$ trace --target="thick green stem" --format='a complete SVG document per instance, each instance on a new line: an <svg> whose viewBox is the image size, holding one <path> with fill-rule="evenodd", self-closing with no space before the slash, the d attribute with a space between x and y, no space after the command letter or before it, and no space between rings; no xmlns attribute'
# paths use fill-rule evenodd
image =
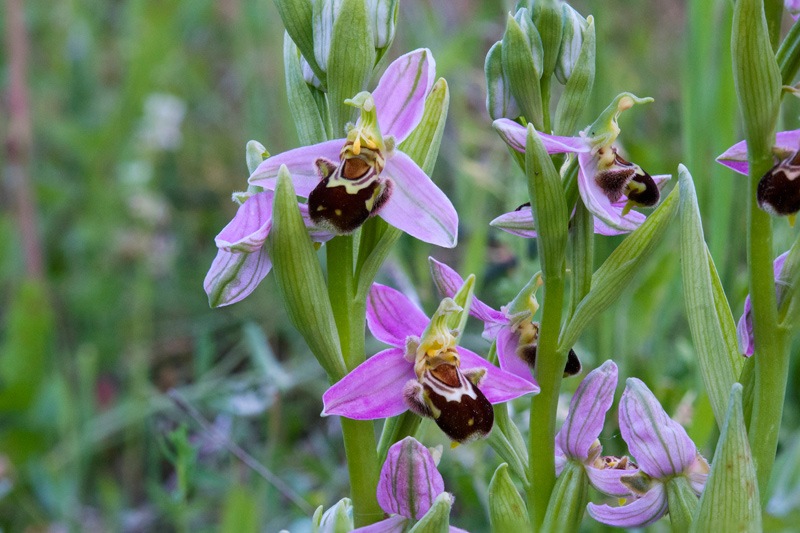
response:
<svg viewBox="0 0 800 533"><path fill-rule="evenodd" d="M353 272L354 263L353 236L338 236L327 243L328 294L333 305L334 317L347 370L351 371L365 360L364 336L365 314L365 301L356 299L356 290ZM352 420L342 417L341 422L351 488L351 496L355 526L359 527L371 524L383 518L383 512L377 502L376 494L380 465L378 459L373 421Z"/></svg>
<svg viewBox="0 0 800 533"><path fill-rule="evenodd" d="M771 217L757 206L756 189L761 176L772 167L772 157L768 156L757 160L751 159L748 223L748 250L749 278L755 343L755 383L751 422L749 428L749 437L758 478L760 494L764 497L775 457L788 376L789 354L785 331L778 326L776 296L773 266Z"/></svg>
<svg viewBox="0 0 800 533"><path fill-rule="evenodd" d="M566 355L558 352L558 341L563 301L564 281L563 271L544 279L543 311L541 325L541 332L538 345L536 375L541 391L531 399L529 447L528 451L529 461L528 482L531 488L527 492L527 504L531 522L537 531L543 522L555 481L554 447L556 414L559 392L566 360Z"/></svg>

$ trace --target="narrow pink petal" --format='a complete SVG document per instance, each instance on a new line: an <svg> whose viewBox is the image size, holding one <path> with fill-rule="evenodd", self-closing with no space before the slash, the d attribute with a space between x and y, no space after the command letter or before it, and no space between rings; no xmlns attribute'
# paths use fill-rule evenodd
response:
<svg viewBox="0 0 800 533"><path fill-rule="evenodd" d="M620 507L612 507L608 505L597 505L589 502L587 509L590 515L597 521L613 526L626 528L643 527L655 522L666 514L668 507L665 489L663 483L657 483L642 497Z"/></svg>
<svg viewBox="0 0 800 533"><path fill-rule="evenodd" d="M391 158L387 159L384 174L390 177L394 182L391 196L379 215L390 224L420 240L451 249L457 243L458 216L455 209L449 199L431 180L418 165L405 154L397 150Z"/></svg>
<svg viewBox="0 0 800 533"><path fill-rule="evenodd" d="M438 261L432 257L429 257L429 262L431 266L431 272L434 282L442 296L447 297L452 297L456 294L463 284L464 280L457 272L447 265ZM507 321L505 314L490 307L476 297L473 297L470 309L470 314L488 324L506 325Z"/></svg>
<svg viewBox="0 0 800 533"><path fill-rule="evenodd" d="M425 313L421 310L401 292L387 286L374 283L371 288L367 298L367 309L366 316L369 329L374 336L382 342L398 348L405 348L406 338L410 336L420 336L428 325L429 320Z"/></svg>
<svg viewBox="0 0 800 533"><path fill-rule="evenodd" d="M540 389L536 383L519 377L503 370L493 365L473 352L462 347L458 347L458 351L461 361L461 371L483 368L487 371L485 377L478 387L492 404L505 402L530 393L538 393Z"/></svg>
<svg viewBox="0 0 800 533"><path fill-rule="evenodd" d="M585 140L579 137L568 137L552 135L538 132L546 150L549 154L560 153L572 153L589 152L591 149ZM524 153L527 140L527 128L507 118L498 119L493 122L493 127L510 147L516 151Z"/></svg>
<svg viewBox="0 0 800 533"><path fill-rule="evenodd" d="M612 469L599 469L592 466L586 465L585 469L592 485L599 491L611 496L624 497L631 494L630 489L621 483L620 478L623 476L629 476L637 474L638 470Z"/></svg>
<svg viewBox="0 0 800 533"><path fill-rule="evenodd" d="M228 252L255 252L262 247L269 233L272 223L272 207L274 194L271 190L252 195L240 206L231 222L218 234L215 240L217 247Z"/></svg>
<svg viewBox="0 0 800 533"><path fill-rule="evenodd" d="M571 400L569 412L563 426L557 435L556 440L567 456L584 462L588 459L589 449L602 431L606 414L612 404L617 382L618 369L615 363L608 359L603 365L589 373L582 381Z"/></svg>
<svg viewBox="0 0 800 533"><path fill-rule="evenodd" d="M406 529L408 519L399 515L394 515L389 518L370 525L354 529L351 533L403 533Z"/></svg>
<svg viewBox="0 0 800 533"><path fill-rule="evenodd" d="M269 157L260 164L248 179L249 183L262 187L269 190L274 190L277 182L277 176L281 165L286 165L291 175L296 194L303 197L307 197L321 179L317 171L316 162L319 157L334 161L339 161L340 150L345 143L345 139L336 139L313 145L298 148Z"/></svg>
<svg viewBox="0 0 800 533"><path fill-rule="evenodd" d="M652 477L661 478L682 473L692 464L697 453L697 448L679 423L670 418L652 393L643 382L635 378L628 378L625 390L620 401L619 412L619 424L622 435L641 470Z"/></svg>
<svg viewBox="0 0 800 533"><path fill-rule="evenodd" d="M323 393L323 416L339 415L358 420L365 420L383 418L399 415L408 409L403 396L403 387L409 380L416 379L412 364L406 361L401 348L390 348L372 356Z"/></svg>
<svg viewBox="0 0 800 533"><path fill-rule="evenodd" d="M531 368L516 354L520 339L518 334L508 325L499 330L496 340L496 349L500 366L505 371L511 373L528 381L535 382L533 377Z"/></svg>
<svg viewBox="0 0 800 533"><path fill-rule="evenodd" d="M513 211L502 214L491 221L490 225L498 228L511 234L525 238L536 238L537 234L534 228L534 223L531 206L525 206Z"/></svg>
<svg viewBox="0 0 800 533"><path fill-rule="evenodd" d="M377 501L385 512L419 520L428 512L437 496L444 492L444 482L428 449L415 439L409 436L390 447L380 473L377 490Z"/></svg>
<svg viewBox="0 0 800 533"><path fill-rule="evenodd" d="M422 48L405 54L391 63L381 78L373 94L377 112L379 125L384 136L393 135L399 145L417 125L423 116L425 100L435 81L435 61L430 50Z"/></svg>
<svg viewBox="0 0 800 533"><path fill-rule="evenodd" d="M272 264L265 246L258 251L250 253L238 253L219 250L204 280L204 288L208 296L210 307L227 306L243 299L251 293L270 271Z"/></svg>
<svg viewBox="0 0 800 533"><path fill-rule="evenodd" d="M718 162L734 170L739 173L747 175L748 171L747 146L746 141L740 141L729 148L724 153L717 157ZM783 131L776 134L775 148L785 152L793 152L797 150L800 145L800 129L797 130Z"/></svg>
<svg viewBox="0 0 800 533"><path fill-rule="evenodd" d="M755 347L753 330L751 301L749 293L744 302L744 311L737 324L737 338L740 352L747 357L753 355ZM782 293L785 289L784 284L778 282L788 253L788 250L776 258L773 263L773 270L776 281L776 295L780 305Z"/></svg>

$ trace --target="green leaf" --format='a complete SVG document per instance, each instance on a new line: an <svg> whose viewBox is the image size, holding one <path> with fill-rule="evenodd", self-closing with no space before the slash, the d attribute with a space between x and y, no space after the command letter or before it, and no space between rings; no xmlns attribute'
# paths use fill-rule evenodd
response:
<svg viewBox="0 0 800 533"><path fill-rule="evenodd" d="M682 533L688 531L692 527L699 504L698 499L691 486L687 477L683 476L677 476L667 480L666 485L667 500L669 509L669 515L673 533ZM718 531L731 531L729 530L721 529Z"/></svg>
<svg viewBox="0 0 800 533"><path fill-rule="evenodd" d="M452 503L452 498L449 493L444 492L435 499L433 504L429 510L409 531L409 533L449 533L449 516Z"/></svg>
<svg viewBox="0 0 800 533"><path fill-rule="evenodd" d="M531 527L526 506L510 477L507 464L503 463L496 470L489 485L488 492L489 517L492 531L501 532L516 532L531 531Z"/></svg>
<svg viewBox="0 0 800 533"><path fill-rule="evenodd" d="M303 76L296 45L286 32L284 40L284 60L287 96L292 118L297 130L299 140L302 145L316 144L328 140L324 124L312 92Z"/></svg>
<svg viewBox="0 0 800 533"><path fill-rule="evenodd" d="M789 329L800 327L800 236L799 234L795 242L784 261L780 276L778 278L776 283L780 297L778 302L779 308L779 323L783 326Z"/></svg>
<svg viewBox="0 0 800 533"><path fill-rule="evenodd" d="M728 393L740 374L744 361L737 349L735 328L732 315L704 239L698 203L691 176L685 166L679 165L681 247L681 263L686 311L699 365L717 423L720 428L725 418Z"/></svg>
<svg viewBox="0 0 800 533"><path fill-rule="evenodd" d="M258 532L263 518L260 512L262 505L258 500L253 491L243 486L234 486L229 489L222 508L222 521L220 527L221 533L235 533Z"/></svg>
<svg viewBox="0 0 800 533"><path fill-rule="evenodd" d="M324 86L326 82L326 75L316 62L314 52L313 21L313 9L311 0L274 0L279 13L287 32L311 67L314 73Z"/></svg>
<svg viewBox="0 0 800 533"><path fill-rule="evenodd" d="M560 176L533 126L529 124L527 129L526 152L525 157L528 180L528 188L533 210L534 226L537 230L538 247L541 258L543 277L546 283L548 276L560 277L564 269L569 215Z"/></svg>
<svg viewBox="0 0 800 533"><path fill-rule="evenodd" d="M502 55L503 69L510 85L510 90L526 119L533 124L536 129L541 131L543 127L542 97L539 82L542 73L536 67L529 39L514 17L509 14L506 29L502 43Z"/></svg>
<svg viewBox="0 0 800 533"><path fill-rule="evenodd" d="M732 386L725 420L716 449L710 475L701 498L698 513L692 531L722 531L753 532L762 531L758 484L742 410L742 385L737 383Z"/></svg>
<svg viewBox="0 0 800 533"><path fill-rule="evenodd" d="M764 10L763 0L736 0L734 7L732 38L732 47L734 80L743 120L750 158L764 159L769 157L779 110L781 90L781 75L771 45Z"/></svg>
<svg viewBox="0 0 800 533"><path fill-rule="evenodd" d="M333 137L337 138L345 134L344 127L349 122L355 122L357 109L344 103L346 99L351 98L366 88L374 65L376 56L371 25L364 0L343 0L339 11L342 15L336 18L333 28L333 33L328 64L328 86L329 108Z"/></svg>
<svg viewBox="0 0 800 533"><path fill-rule="evenodd" d="M792 85L795 77L800 69L800 22L796 21L784 39L776 55L776 60L780 70L782 85Z"/></svg>
<svg viewBox="0 0 800 533"><path fill-rule="evenodd" d="M548 81L551 77L555 69L558 58L561 45L563 27L562 16L561 2L552 0L543 0L536 3L538 8L534 17L534 24L540 35L543 47L543 54L542 79Z"/></svg>
<svg viewBox="0 0 800 533"><path fill-rule="evenodd" d="M566 463L563 471L559 477L553 490L541 530L543 532L578 531L588 500L588 494L589 480L583 466L571 460Z"/></svg>
<svg viewBox="0 0 800 533"><path fill-rule="evenodd" d="M322 270L313 244L305 227L298 205L288 169L283 165L279 171L274 203L273 226L268 242L277 284L292 323L298 330L331 379L337 381L347 374Z"/></svg>
<svg viewBox="0 0 800 533"><path fill-rule="evenodd" d="M679 194L677 186L656 210L647 217L646 221L623 241L592 276L591 290L581 301L559 339L559 351L564 353L574 345L581 333L598 315L609 307L618 297L644 262L648 259L670 226L677 212Z"/></svg>
<svg viewBox="0 0 800 533"><path fill-rule="evenodd" d="M596 60L596 43L594 19L590 15L587 19L588 25L584 33L583 42L580 53L565 87L563 95L558 102L555 114L555 135L572 135L574 132L586 106L590 100L595 76Z"/></svg>

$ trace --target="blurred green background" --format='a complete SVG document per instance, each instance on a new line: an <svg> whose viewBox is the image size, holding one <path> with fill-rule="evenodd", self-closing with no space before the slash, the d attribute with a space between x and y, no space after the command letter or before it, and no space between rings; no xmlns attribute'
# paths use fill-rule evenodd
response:
<svg viewBox="0 0 800 533"><path fill-rule="evenodd" d="M28 80L33 142L27 175L33 196L44 274L38 278L27 271L21 240L20 213L8 173L0 191L0 529L6 531L301 531L309 529L309 508L332 505L349 491L337 418L319 418L326 380L287 320L270 277L243 303L211 311L201 284L215 253L213 238L236 211L229 194L246 188L245 142L256 138L275 154L298 145L286 103L282 59L283 27L270 0L74 0L23 3L29 41ZM620 141L630 158L652 174L675 173L679 162L686 162L696 181L708 240L737 320L745 294L744 180L714 163L713 158L740 137L729 52L730 5L727 1L581 0L572 5L597 21L598 75L586 125L621 91L655 97L655 103L624 113ZM404 237L386 267L385 283L415 288L429 312L436 306L426 258L431 254L462 272L478 274L478 296L497 307L510 299L538 268L535 244L489 228L489 220L527 201L525 181L492 129L484 102L483 60L490 46L502 36L511 1L402 1L392 57L421 46L430 48L451 90L450 113L434 180L450 195L462 216L458 249L436 249ZM617 302L576 347L587 370L612 357L620 366L620 377L641 377L710 456L714 423L694 358L681 292L677 228ZM445 444L441 466L447 489L457 496L451 523L475 531L487 531L486 490L498 459L480 442L449 451L445 436L425 422L422 441L427 445ZM770 527L780 529L797 518L800 503L798 377L793 364L784 419L783 466L779 466ZM612 410L602 444L608 453L625 453ZM796 230L777 220L776 254L787 249ZM620 241L620 237L596 239L597 266ZM475 323L465 343L479 352L489 349ZM798 104L786 101L784 129L797 128ZM8 87L10 46L3 46L0 86ZM235 457L237 446L262 466L254 470ZM8 8L0 13L5 40L10 20ZM578 380L566 383L564 409ZM513 415L524 426L524 400ZM13 164L4 152L0 160L5 171ZM291 491L300 494L306 503L291 501ZM368 338L371 353L383 347Z"/></svg>

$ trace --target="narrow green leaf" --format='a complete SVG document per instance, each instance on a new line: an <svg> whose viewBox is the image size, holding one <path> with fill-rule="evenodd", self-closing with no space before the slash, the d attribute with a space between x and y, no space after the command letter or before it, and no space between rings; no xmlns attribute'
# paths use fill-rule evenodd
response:
<svg viewBox="0 0 800 533"><path fill-rule="evenodd" d="M757 532L762 530L761 513L758 484L742 410L742 385L737 383L732 386L726 417L717 446L711 471L701 498L699 509L692 531L713 531Z"/></svg>
<svg viewBox="0 0 800 533"><path fill-rule="evenodd" d="M449 533L449 516L452 503L452 498L449 493L444 492L435 499L433 504L429 510L409 531L409 533Z"/></svg>
<svg viewBox="0 0 800 533"><path fill-rule="evenodd" d="M744 360L738 353L732 315L705 243L697 198L691 176L685 166L679 165L679 173L681 236L681 263L686 311L699 365L718 426L723 426L729 391L741 372Z"/></svg>
<svg viewBox="0 0 800 533"><path fill-rule="evenodd" d="M778 64L781 76L782 85L792 85L799 69L800 71L800 22L795 22L789 32L784 39L776 55L776 60Z"/></svg>
<svg viewBox="0 0 800 533"><path fill-rule="evenodd" d="M738 0L734 6L732 42L734 81L742 115L746 140L751 158L755 155L760 158L767 157L772 144L778 114L781 89L781 75L771 45L764 10L763 0Z"/></svg>
<svg viewBox="0 0 800 533"><path fill-rule="evenodd" d="M298 133L298 137L302 145L316 144L328 140L323 120L311 91L302 74L297 47L286 32L284 42L284 60L287 96L292 118Z"/></svg>
<svg viewBox="0 0 800 533"><path fill-rule="evenodd" d="M557 481L552 493L541 531L557 533L564 531L578 531L588 500L588 494L589 480L583 466L572 461L568 461Z"/></svg>
<svg viewBox="0 0 800 533"><path fill-rule="evenodd" d="M273 226L268 242L277 284L291 321L305 339L310 348L332 380L337 381L347 374L322 270L313 244L306 229L299 210L295 193L288 170L283 165L279 172L274 203Z"/></svg>
<svg viewBox="0 0 800 533"><path fill-rule="evenodd" d="M503 69L510 85L510 90L526 119L533 124L536 129L541 131L543 127L542 96L539 84L541 73L536 67L529 39L513 16L509 15L506 30L502 43L502 53Z"/></svg>
<svg viewBox="0 0 800 533"><path fill-rule="evenodd" d="M501 460L505 462L520 479L527 482L527 470L528 466L526 457L520 453L510 439L497 424L497 420L495 420L495 426L487 438L486 441L492 448ZM505 404L499 404L494 407L497 414L498 408L505 408Z"/></svg>
<svg viewBox="0 0 800 533"><path fill-rule="evenodd" d="M492 532L516 532L531 531L531 527L526 506L510 477L507 464L503 463L496 470L489 485L488 493L489 515Z"/></svg>
<svg viewBox="0 0 800 533"><path fill-rule="evenodd" d="M669 516L673 533L683 533L690 530L693 524L699 505L698 499L691 486L687 477L683 476L677 476L667 480L666 485L667 500L669 509Z"/></svg>
<svg viewBox="0 0 800 533"><path fill-rule="evenodd" d="M782 325L789 329L797 328L800 324L800 234L786 257L779 277L776 283L780 297L778 302L779 308L779 320Z"/></svg>
<svg viewBox="0 0 800 533"><path fill-rule="evenodd" d="M594 218L581 201L576 206L573 221L573 228L570 239L572 275L571 298L571 309L570 315L574 312L580 302L590 291L592 282L594 249Z"/></svg>
<svg viewBox="0 0 800 533"><path fill-rule="evenodd" d="M311 0L274 0L276 6L287 32L307 61L317 77L325 86L326 74L320 68L315 59L314 50L313 25L313 10Z"/></svg>
<svg viewBox="0 0 800 533"><path fill-rule="evenodd" d="M647 260L670 226L677 212L679 194L677 186L657 209L647 217L647 220L621 243L593 275L591 289L577 307L573 316L565 328L559 340L559 351L564 353L575 344L580 335L593 319L610 306L619 296L643 263Z"/></svg>
<svg viewBox="0 0 800 533"><path fill-rule="evenodd" d="M529 123L527 132L526 149L526 170L528 178L528 188L533 210L534 226L537 230L537 238L544 280L547 281L548 276L561 276L564 269L569 215L560 176L533 126Z"/></svg>
<svg viewBox="0 0 800 533"><path fill-rule="evenodd" d="M592 93L595 75L596 59L596 43L594 19L590 15L587 19L588 25L584 34L584 38L580 53L565 87L563 95L558 102L555 114L555 134L560 135L572 135L574 132Z"/></svg>
<svg viewBox="0 0 800 533"><path fill-rule="evenodd" d="M345 134L344 127L349 122L355 122L357 109L344 103L344 102L366 88L375 62L375 51L371 25L364 0L343 0L340 9L341 16L337 17L334 25L328 67L328 85L329 109L334 139Z"/></svg>

